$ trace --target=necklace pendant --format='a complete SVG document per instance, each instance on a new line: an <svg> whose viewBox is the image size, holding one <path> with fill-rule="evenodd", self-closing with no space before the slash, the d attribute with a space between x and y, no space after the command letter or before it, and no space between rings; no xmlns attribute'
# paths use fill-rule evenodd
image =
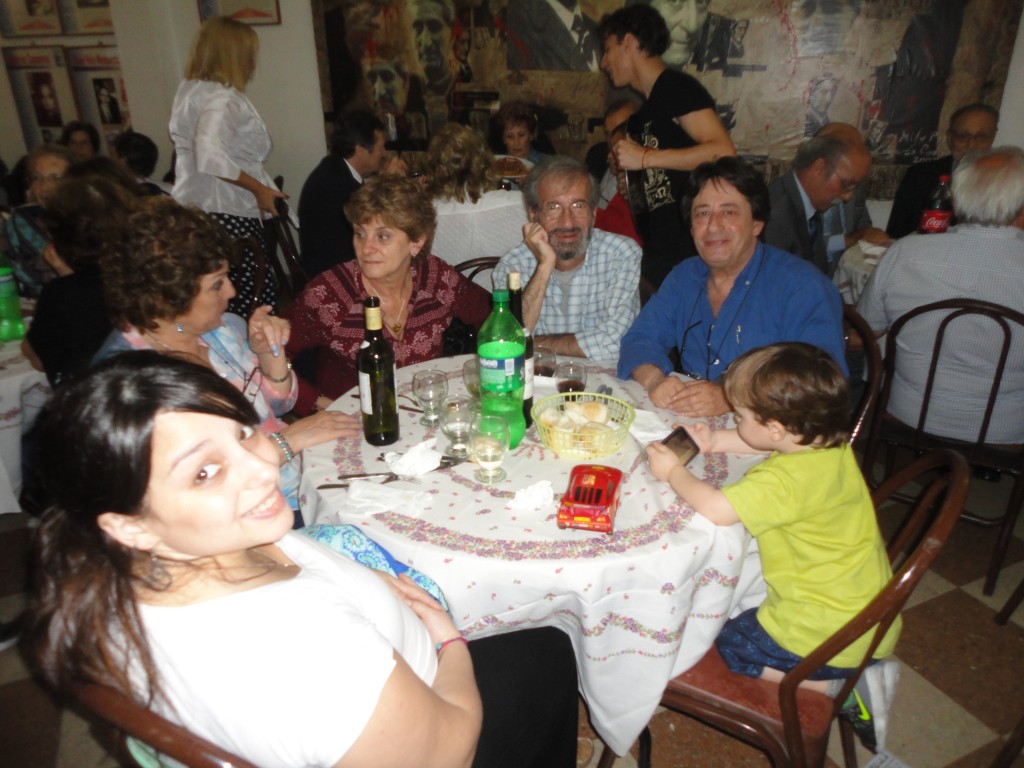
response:
<svg viewBox="0 0 1024 768"><path fill-rule="evenodd" d="M390 325L390 327L392 334L397 336L402 330L403 324L399 323L394 323Z"/></svg>

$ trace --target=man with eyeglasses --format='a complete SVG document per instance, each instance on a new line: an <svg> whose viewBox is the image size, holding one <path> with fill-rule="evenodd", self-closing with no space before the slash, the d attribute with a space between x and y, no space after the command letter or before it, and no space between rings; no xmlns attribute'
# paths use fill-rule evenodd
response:
<svg viewBox="0 0 1024 768"><path fill-rule="evenodd" d="M506 287L509 271L520 271L524 281L523 306L524 323L534 335L537 344L547 346L559 354L602 360L618 360L620 339L638 314L641 250L634 240L593 228L599 190L583 164L569 157L549 156L528 175L523 191L527 212L523 243L504 255L492 273L495 288Z"/></svg>
<svg viewBox="0 0 1024 768"><path fill-rule="evenodd" d="M985 152L992 148L997 131L999 118L999 111L983 103L974 103L958 108L951 117L946 137L950 154L931 160L911 165L907 170L895 194L886 230L891 238L898 239L916 231L923 211L933 190L938 186L940 176L950 176L965 154L972 152Z"/></svg>
<svg viewBox="0 0 1024 768"><path fill-rule="evenodd" d="M732 156L699 165L691 174L684 188L683 208L700 258L686 259L671 271L622 339L618 370L619 378L632 378L644 387L654 404L692 418L720 415L731 410L719 382L730 363L746 351L776 342L803 341L829 352L846 374L841 299L834 284L810 263L757 240L769 219L769 194L762 175L745 162ZM673 375L673 349L681 363L678 369L686 378Z"/></svg>
<svg viewBox="0 0 1024 768"><path fill-rule="evenodd" d="M10 257L21 294L37 298L45 283L57 275L42 256L50 238L40 220L43 209L65 174L71 162L70 151L61 145L45 144L34 148L25 159L28 177L27 203L13 209L5 227L6 242L0 246Z"/></svg>
<svg viewBox="0 0 1024 768"><path fill-rule="evenodd" d="M791 169L769 185L772 216L764 231L764 242L814 263L825 274L831 276L840 257L845 249L861 241L887 246L891 241L884 231L874 227L867 209L863 183L869 175L872 158L855 126L843 123L829 123L799 146Z"/></svg>

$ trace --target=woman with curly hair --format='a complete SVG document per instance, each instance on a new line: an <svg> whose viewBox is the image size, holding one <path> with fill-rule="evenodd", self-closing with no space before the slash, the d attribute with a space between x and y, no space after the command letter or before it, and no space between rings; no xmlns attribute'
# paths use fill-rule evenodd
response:
<svg viewBox="0 0 1024 768"><path fill-rule="evenodd" d="M547 156L532 146L538 123L536 114L528 105L520 101L513 101L505 104L499 111L496 118L500 131L501 138L509 155L530 161L535 164Z"/></svg>
<svg viewBox="0 0 1024 768"><path fill-rule="evenodd" d="M428 190L432 196L437 214L437 224L432 249L436 256L453 265L480 256L501 256L521 242L527 218L522 196L519 192L498 189L493 156L480 135L467 126L448 123L431 140L425 165L428 178ZM490 274L481 274L476 280L490 288Z"/></svg>
<svg viewBox="0 0 1024 768"><path fill-rule="evenodd" d="M294 356L308 350L316 350L315 381L301 381L296 412L302 414L327 405L357 384L356 354L364 338L363 302L371 295L380 298L385 331L399 367L441 357L444 352L444 334L455 317L477 330L490 312L490 295L430 252L437 218L433 206L412 178L371 177L352 197L343 210L354 228L355 260L338 264L313 279L296 299L288 314L293 325L287 351Z"/></svg>
<svg viewBox="0 0 1024 768"><path fill-rule="evenodd" d="M287 424L279 418L293 408L299 387L284 351L291 330L287 320L270 315L270 306L257 307L247 322L226 310L236 292L228 275L229 265L235 258L235 244L219 226L197 209L183 207L167 196L143 200L139 211L128 218L122 240L100 258L107 309L115 329L97 354L99 360L125 350L150 349L205 365L232 383L253 405L260 418L260 427L280 448L282 487L299 521L298 506L299 454L304 448L341 437L362 434L359 419L342 413L323 413Z"/></svg>

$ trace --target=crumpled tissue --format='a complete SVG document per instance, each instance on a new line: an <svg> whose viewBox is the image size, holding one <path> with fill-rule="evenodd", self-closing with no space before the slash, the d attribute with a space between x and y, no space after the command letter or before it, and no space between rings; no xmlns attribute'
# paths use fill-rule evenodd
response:
<svg viewBox="0 0 1024 768"><path fill-rule="evenodd" d="M663 416L655 412L641 409L635 409L635 418L629 429L632 436L643 446L666 437L672 430L672 426L666 423Z"/></svg>
<svg viewBox="0 0 1024 768"><path fill-rule="evenodd" d="M550 481L542 480L517 491L512 499L506 504L506 508L517 510L533 510L552 504L554 500L554 491Z"/></svg>
<svg viewBox="0 0 1024 768"><path fill-rule="evenodd" d="M397 512L410 517L419 517L426 506L428 499L427 494L421 490L404 489L367 480L355 480L350 485L348 491L348 502L342 510L342 517L374 514L389 511Z"/></svg>
<svg viewBox="0 0 1024 768"><path fill-rule="evenodd" d="M424 441L411 448L403 454L392 451L384 454L384 459L390 471L402 476L421 476L438 467L443 455L434 449L438 438L434 437Z"/></svg>
<svg viewBox="0 0 1024 768"><path fill-rule="evenodd" d="M878 245L862 240L858 245L863 254L865 262L872 264L877 264L887 251L887 246Z"/></svg>

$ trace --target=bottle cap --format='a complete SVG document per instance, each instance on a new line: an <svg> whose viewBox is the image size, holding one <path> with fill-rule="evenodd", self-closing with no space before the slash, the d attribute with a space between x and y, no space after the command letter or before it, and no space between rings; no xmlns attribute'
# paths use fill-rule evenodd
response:
<svg viewBox="0 0 1024 768"><path fill-rule="evenodd" d="M495 303L502 302L507 302L509 299L509 295L507 290L502 289L494 290L492 295Z"/></svg>

